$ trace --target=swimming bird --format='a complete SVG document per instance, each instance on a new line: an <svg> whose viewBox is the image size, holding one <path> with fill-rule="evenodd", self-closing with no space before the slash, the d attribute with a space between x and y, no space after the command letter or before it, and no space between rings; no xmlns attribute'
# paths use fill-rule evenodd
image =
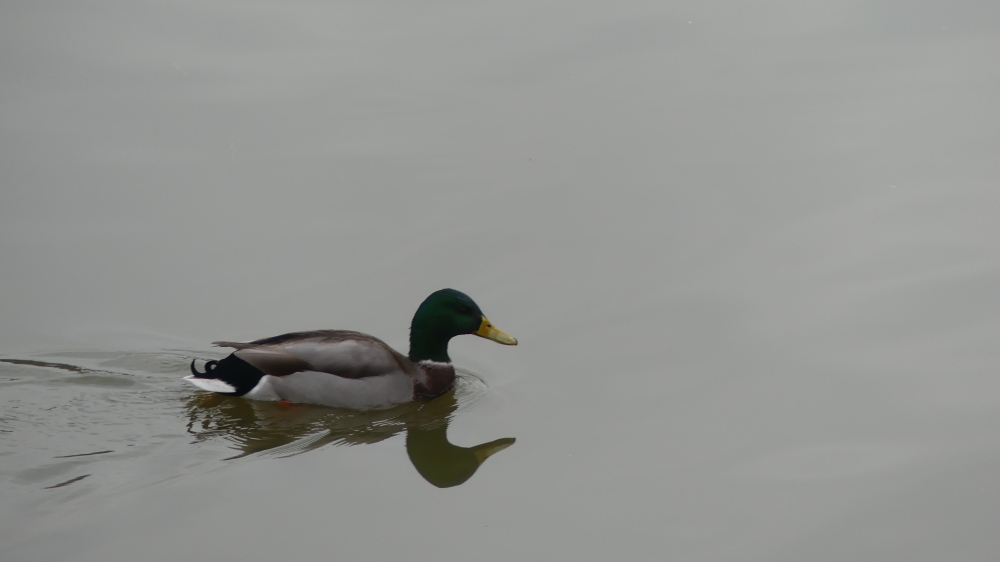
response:
<svg viewBox="0 0 1000 562"><path fill-rule="evenodd" d="M343 330L322 330L290 333L248 342L214 341L215 346L235 348L234 352L224 359L207 361L204 372L197 371L194 359L190 365L191 375L183 378L201 389L221 394L261 400L316 404L361 410L387 408L419 398L431 398L447 392L455 381L455 371L448 353L448 344L453 336L473 334L507 345L517 345L517 340L494 326L470 297L455 289L442 289L431 294L419 306L411 322L409 355L402 355L377 338L359 332Z"/></svg>

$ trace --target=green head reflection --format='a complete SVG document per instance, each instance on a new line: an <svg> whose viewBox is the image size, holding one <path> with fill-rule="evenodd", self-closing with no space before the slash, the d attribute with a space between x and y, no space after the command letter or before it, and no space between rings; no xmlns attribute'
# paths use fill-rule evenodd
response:
<svg viewBox="0 0 1000 562"><path fill-rule="evenodd" d="M447 424L439 428L408 431L406 441L407 452L412 463L418 472L430 483L440 488L457 486L468 480L488 457L510 446L515 442L515 438L505 438L468 448L456 446L448 442L446 435Z"/></svg>
<svg viewBox="0 0 1000 562"><path fill-rule="evenodd" d="M425 480L437 487L444 488L460 485L470 478L488 457L510 446L515 442L515 438L504 438L471 447L460 447L449 442L447 438L447 427L457 408L454 389L441 397L421 403L407 422L406 446L408 455L413 465Z"/></svg>
<svg viewBox="0 0 1000 562"><path fill-rule="evenodd" d="M475 401L475 386L483 384L472 375L460 373L458 388L432 400L415 402L387 410L364 412L347 411L308 405L281 406L274 403L258 402L225 396L197 393L187 400L188 431L199 440L224 439L240 452L230 459L256 455L282 457L296 455L317 449L331 443L352 445L381 442L405 430L407 454L418 473L432 485L442 488L457 486L467 481L489 457L514 444L515 438L499 439L471 447L456 446L447 440L447 429L451 420L459 411L459 399Z"/></svg>

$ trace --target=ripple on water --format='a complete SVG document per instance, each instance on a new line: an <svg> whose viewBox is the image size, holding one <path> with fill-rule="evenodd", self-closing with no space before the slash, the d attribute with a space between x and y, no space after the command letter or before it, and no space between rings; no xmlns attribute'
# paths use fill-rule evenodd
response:
<svg viewBox="0 0 1000 562"><path fill-rule="evenodd" d="M180 381L192 357L211 360L215 355L171 349L163 352L56 352L21 358L0 358L0 386L4 387L0 405L0 458L0 496L40 490L110 491L146 485L181 475L217 468L219 460L259 456L280 457L295 455L327 445L352 445L381 442L408 429L428 429L446 425L457 413L472 410L487 400L487 384L473 373L460 369L454 390L432 401L419 401L385 410L360 412L308 405L283 406L199 392Z"/></svg>
<svg viewBox="0 0 1000 562"><path fill-rule="evenodd" d="M312 450L325 445L354 445L380 442L407 429L418 428L427 429L447 424L457 413L471 410L484 401L488 388L483 380L468 371L458 370L455 387L446 394L431 401L417 401L383 410L355 411L311 405L282 406L275 403L252 401L212 394L198 393L188 399L188 431L199 441L220 439L229 442L237 452L234 458L255 454L286 456Z"/></svg>

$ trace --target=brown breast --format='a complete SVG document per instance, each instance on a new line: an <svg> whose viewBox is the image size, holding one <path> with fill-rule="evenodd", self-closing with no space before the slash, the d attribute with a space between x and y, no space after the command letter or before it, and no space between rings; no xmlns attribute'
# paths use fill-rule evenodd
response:
<svg viewBox="0 0 1000 562"><path fill-rule="evenodd" d="M441 363L426 361L416 364L424 373L425 383L415 379L414 384L414 389L415 395L422 397L433 397L438 396L448 391L453 385L455 378L455 371L453 365L449 363Z"/></svg>

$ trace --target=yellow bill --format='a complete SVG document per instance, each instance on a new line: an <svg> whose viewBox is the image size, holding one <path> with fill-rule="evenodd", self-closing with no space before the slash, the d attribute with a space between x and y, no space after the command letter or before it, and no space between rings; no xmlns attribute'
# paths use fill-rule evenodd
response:
<svg viewBox="0 0 1000 562"><path fill-rule="evenodd" d="M470 448L471 449L477 461L480 465L488 458L494 454L499 452L514 444L516 440L515 438L504 438Z"/></svg>
<svg viewBox="0 0 1000 562"><path fill-rule="evenodd" d="M480 327L475 333L477 335L484 338L492 340L505 345L517 345L517 340L508 334L494 327L490 321L483 315Z"/></svg>

